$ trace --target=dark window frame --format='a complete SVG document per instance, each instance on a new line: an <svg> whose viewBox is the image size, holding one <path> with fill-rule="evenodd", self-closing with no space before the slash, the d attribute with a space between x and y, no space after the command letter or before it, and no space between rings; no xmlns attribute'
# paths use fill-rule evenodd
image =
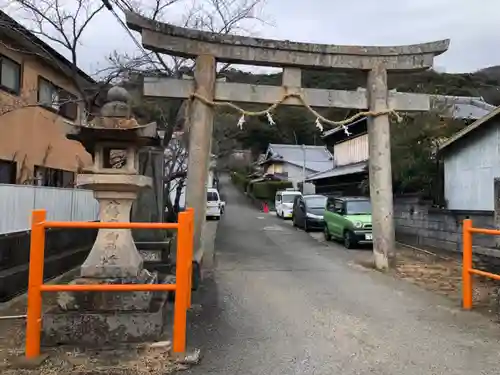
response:
<svg viewBox="0 0 500 375"><path fill-rule="evenodd" d="M61 169L47 167L45 166L35 165L34 173L35 185L40 186L49 187L66 188L70 188L74 187L75 177L75 172ZM41 181L39 181L37 176L40 171L43 176Z"/></svg>
<svg viewBox="0 0 500 375"><path fill-rule="evenodd" d="M17 162L9 160L1 159L0 160L0 168L5 168L10 169L8 172L9 176L8 181L4 181L0 180L0 183L5 184L16 184L17 174ZM0 173L0 177L3 177L3 173Z"/></svg>
<svg viewBox="0 0 500 375"><path fill-rule="evenodd" d="M21 92L22 86L22 71L23 69L22 64L2 54L0 54L0 89L13 95L19 96ZM18 75L17 79L18 81L18 85L17 90L4 85L1 81L3 62L4 60L14 65L18 68Z"/></svg>
<svg viewBox="0 0 500 375"><path fill-rule="evenodd" d="M71 93L57 85L48 79L44 77L39 75L38 78L37 99L38 105L45 109L65 118L66 119L73 121L77 120L78 116L78 107L77 96ZM40 88L42 84L50 85L58 94L58 101L65 100L60 98L63 96L71 100L75 100L67 103L59 104L57 108L51 105L44 104L40 102ZM73 108L69 106L75 106ZM75 113L71 113L72 110Z"/></svg>

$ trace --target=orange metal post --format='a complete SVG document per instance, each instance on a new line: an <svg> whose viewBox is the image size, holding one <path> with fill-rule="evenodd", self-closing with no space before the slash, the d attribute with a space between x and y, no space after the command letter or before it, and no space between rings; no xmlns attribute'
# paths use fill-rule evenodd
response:
<svg viewBox="0 0 500 375"><path fill-rule="evenodd" d="M181 212L178 216L178 231L177 248L176 271L176 286L174 310L173 343L173 353L184 353L186 348L187 301L187 293L189 285L188 275L188 268L186 268L187 256L188 255L186 250L189 245L189 212Z"/></svg>
<svg viewBox="0 0 500 375"><path fill-rule="evenodd" d="M473 291L472 276L471 272L472 266L472 235L471 230L472 226L472 222L469 218L463 221L463 254L462 277L462 298L463 308L468 310L472 308L473 299L472 297Z"/></svg>
<svg viewBox="0 0 500 375"><path fill-rule="evenodd" d="M187 212L189 213L190 219L188 228L189 232L189 245L187 248L188 253L187 256L187 263L189 277L188 275L189 284L188 287L187 304L188 308L191 307L192 282L193 274L193 254L194 248L193 250L194 242L194 208L188 208Z"/></svg>
<svg viewBox="0 0 500 375"><path fill-rule="evenodd" d="M40 355L41 318L42 312L42 304L41 285L43 284L45 233L44 222L46 218L46 210L34 210L32 213L31 236L30 252L29 273L28 298L26 334L26 358L34 358Z"/></svg>

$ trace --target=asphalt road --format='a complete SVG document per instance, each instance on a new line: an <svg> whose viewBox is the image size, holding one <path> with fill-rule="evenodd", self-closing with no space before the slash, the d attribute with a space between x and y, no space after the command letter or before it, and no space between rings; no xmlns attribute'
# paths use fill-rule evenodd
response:
<svg viewBox="0 0 500 375"><path fill-rule="evenodd" d="M263 375L285 374L346 375L363 374L410 375L443 374L447 375L500 374L500 326L473 312L464 312L447 300L408 284L371 270L364 269L351 263L349 255L340 247L326 246L270 215L263 214L248 205L245 198L226 182L225 191L227 210L217 232L215 270L206 277L201 293L194 300L202 305L190 313L189 345L202 348L203 358L200 364L187 372L192 374Z"/></svg>

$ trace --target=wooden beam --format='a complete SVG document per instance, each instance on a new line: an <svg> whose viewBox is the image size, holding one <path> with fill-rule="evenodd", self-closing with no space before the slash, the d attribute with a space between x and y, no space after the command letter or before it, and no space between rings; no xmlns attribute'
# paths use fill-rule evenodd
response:
<svg viewBox="0 0 500 375"><path fill-rule="evenodd" d="M227 82L216 82L215 95L215 100L245 103L272 104L283 97L288 92L301 92L307 103L314 107L322 107L327 108L331 107L342 108L366 109L368 105L367 94L366 90L349 91L345 90L333 90L277 86L255 85ZM187 98L193 93L194 85L193 80L180 80L176 79L147 77L144 81L144 95L154 97L181 98ZM407 112L416 111L430 111L430 95L409 93L389 92L389 107L395 110ZM291 105L301 105L298 100L290 99L284 104Z"/></svg>

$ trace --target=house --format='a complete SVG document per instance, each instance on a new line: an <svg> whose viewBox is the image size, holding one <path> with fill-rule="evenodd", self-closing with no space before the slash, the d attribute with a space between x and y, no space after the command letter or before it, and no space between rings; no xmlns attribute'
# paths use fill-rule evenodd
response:
<svg viewBox="0 0 500 375"><path fill-rule="evenodd" d="M446 202L446 208L452 210L493 211L495 203L494 190L494 179L500 177L500 107L499 107L458 132L440 145L438 155L442 161L444 169L444 194Z"/></svg>
<svg viewBox="0 0 500 375"><path fill-rule="evenodd" d="M328 170L313 174L308 177L307 181L314 184L316 193L320 194L341 195L358 195L362 194L361 184L366 178L368 174L368 157L369 153L368 144L368 136L366 126L366 119L361 119L350 124L348 129L349 135L346 134L342 128L333 129L327 132L323 135L323 140L333 151L334 167Z"/></svg>
<svg viewBox="0 0 500 375"><path fill-rule="evenodd" d="M263 175L266 176L291 181L296 189L299 187L299 183L302 183L306 178L312 174L328 170L334 167L333 156L325 146L298 145L278 144L269 144L264 159L260 164L263 169ZM314 186L305 186L303 191L308 191Z"/></svg>
<svg viewBox="0 0 500 375"><path fill-rule="evenodd" d="M335 167L330 170L308 176L307 181L315 184L317 193L336 195L362 195L366 190L362 183L367 182L369 150L368 145L367 118L362 118L349 124L346 132L341 126L324 133L323 140L333 151ZM469 123L490 113L495 107L485 102L480 97L461 97L437 95L431 97L432 108L440 108L444 113L443 117L461 119Z"/></svg>
<svg viewBox="0 0 500 375"><path fill-rule="evenodd" d="M76 77L73 72L72 65L67 59L4 13L0 11L0 135L0 183L17 184L34 184L48 186L72 186L75 171L91 163L91 157L78 142L66 140L63 125L79 124L85 120L84 107L78 87L90 87L96 84L94 80L80 69L76 69Z"/></svg>

